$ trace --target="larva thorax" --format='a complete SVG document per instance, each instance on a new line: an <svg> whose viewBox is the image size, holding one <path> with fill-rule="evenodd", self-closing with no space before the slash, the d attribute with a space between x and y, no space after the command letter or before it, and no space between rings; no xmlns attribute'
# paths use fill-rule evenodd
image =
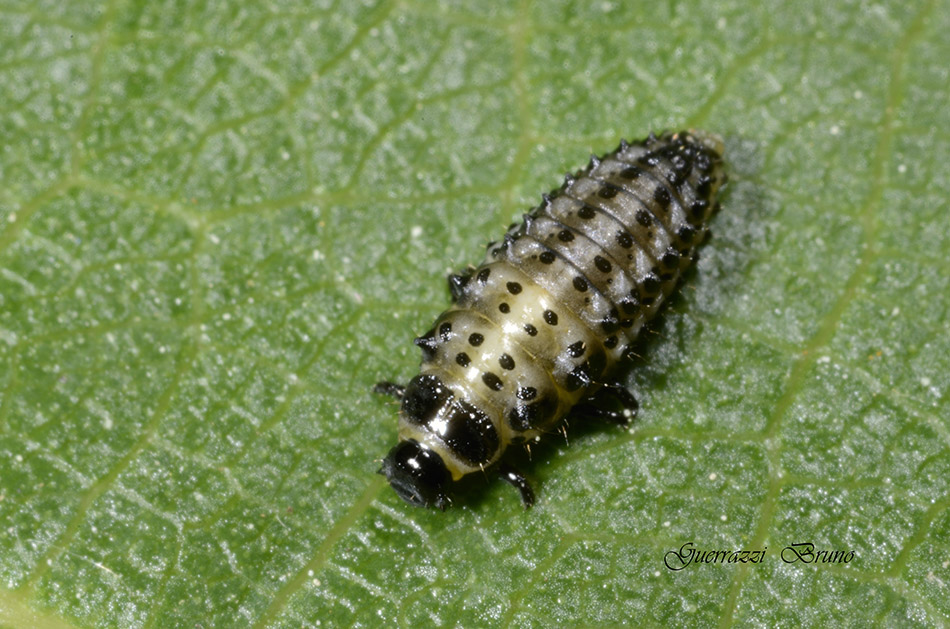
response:
<svg viewBox="0 0 950 629"><path fill-rule="evenodd" d="M414 504L445 506L450 482L497 463L508 445L525 442L555 429L577 403L594 395L630 348L642 326L654 315L692 259L695 247L706 237L706 222L716 208L715 198L724 178L721 168L722 142L716 137L699 131L652 136L636 144L623 143L612 153L592 159L586 168L566 177L563 185L506 232L504 239L489 246L484 262L469 273L449 279L455 302L416 343L424 350L421 370L405 390L400 414L399 443L390 453L381 469L401 497ZM521 487L527 504L531 492Z"/></svg>

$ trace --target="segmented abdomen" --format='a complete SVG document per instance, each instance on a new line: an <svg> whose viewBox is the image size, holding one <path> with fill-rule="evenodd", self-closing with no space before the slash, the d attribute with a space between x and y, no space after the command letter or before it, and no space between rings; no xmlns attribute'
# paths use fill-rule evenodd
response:
<svg viewBox="0 0 950 629"><path fill-rule="evenodd" d="M421 372L408 386L400 420L400 439L414 439L440 454L455 479L496 462L508 444L523 442L553 429L579 400L593 392L629 349L643 324L652 317L693 258L694 247L703 240L723 175L721 171L721 139L699 132L682 132L622 145L566 179L563 186L550 194L498 243L489 246L484 263L458 283L457 301L418 342L424 353Z"/></svg>

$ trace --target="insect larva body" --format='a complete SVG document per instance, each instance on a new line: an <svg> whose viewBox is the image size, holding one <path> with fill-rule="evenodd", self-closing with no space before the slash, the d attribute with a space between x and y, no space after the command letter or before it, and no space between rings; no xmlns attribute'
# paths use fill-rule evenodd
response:
<svg viewBox="0 0 950 629"><path fill-rule="evenodd" d="M590 412L593 395L606 391L633 405L631 394L606 380L631 347L641 327L652 318L694 256L694 249L706 236L706 223L717 207L716 198L723 179L720 138L696 131L654 136L635 144L622 143L614 152L592 159L586 168L566 177L562 185L490 247L482 264L466 274L449 277L455 304L440 316L430 331L415 340L424 352L420 372L405 388L383 383L379 388L402 396L398 442L380 468L400 496L413 505L446 507L451 483L499 462L508 446L532 440L557 428L579 403ZM527 507L534 497L523 475L502 466L502 477L520 488ZM592 413L623 419L615 413L593 409Z"/></svg>

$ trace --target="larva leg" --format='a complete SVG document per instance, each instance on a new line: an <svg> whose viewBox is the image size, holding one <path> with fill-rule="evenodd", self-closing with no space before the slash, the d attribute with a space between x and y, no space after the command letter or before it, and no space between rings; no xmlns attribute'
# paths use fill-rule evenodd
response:
<svg viewBox="0 0 950 629"><path fill-rule="evenodd" d="M405 386L387 381L381 381L374 386L373 391L379 394L389 395L401 400L405 392Z"/></svg>
<svg viewBox="0 0 950 629"><path fill-rule="evenodd" d="M635 397L620 383L605 383L597 393L580 401L572 410L569 417L576 418L605 420L626 427L636 416L639 408L639 404ZM606 405L611 401L620 406L622 410L613 410Z"/></svg>
<svg viewBox="0 0 950 629"><path fill-rule="evenodd" d="M588 420L592 419L599 420L603 420L623 426L627 426L631 419L622 411L616 411L604 408L599 405L599 400L593 400L589 402L583 401L572 408L569 418L574 419Z"/></svg>
<svg viewBox="0 0 950 629"><path fill-rule="evenodd" d="M601 394L613 396L621 405L624 412L631 420L636 417L639 407L639 403L630 391L621 383L605 383L601 390Z"/></svg>
<svg viewBox="0 0 950 629"><path fill-rule="evenodd" d="M529 508L534 504L535 500L534 492L529 482L523 474L507 464L501 464L498 469L499 476L506 482L517 488L521 495L522 503L525 509Z"/></svg>

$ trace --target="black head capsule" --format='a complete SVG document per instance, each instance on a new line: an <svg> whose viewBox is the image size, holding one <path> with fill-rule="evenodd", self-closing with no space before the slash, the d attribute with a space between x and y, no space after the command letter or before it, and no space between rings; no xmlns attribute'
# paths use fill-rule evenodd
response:
<svg viewBox="0 0 950 629"><path fill-rule="evenodd" d="M413 440L401 442L391 449L378 472L386 477L397 495L413 506L427 507L433 505L444 511L449 502L446 490L451 483L451 477L444 463L438 454Z"/></svg>

